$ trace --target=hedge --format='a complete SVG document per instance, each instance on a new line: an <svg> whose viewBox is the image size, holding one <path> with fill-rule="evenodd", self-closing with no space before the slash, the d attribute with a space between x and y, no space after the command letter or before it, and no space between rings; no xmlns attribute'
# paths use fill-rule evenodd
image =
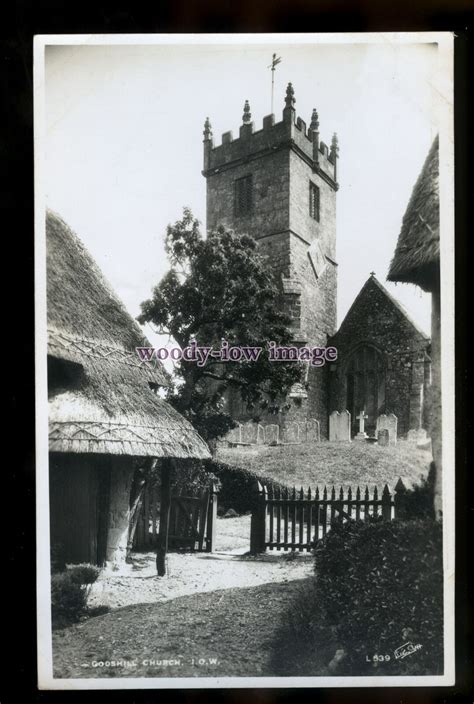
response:
<svg viewBox="0 0 474 704"><path fill-rule="evenodd" d="M420 520L383 522L376 520L369 523L353 522L335 525L315 551L315 577L309 580L300 597L284 617L274 647L274 668L280 674L361 676L366 675L435 675L443 673L443 574L441 525L433 520ZM398 648L415 646L415 651L401 658Z"/></svg>
<svg viewBox="0 0 474 704"><path fill-rule="evenodd" d="M240 514L255 510L257 498L257 481L274 490L279 489L287 489L284 485L268 477L258 475L254 472L244 468L219 462L215 460L209 460L206 464L206 470L214 475L220 481L220 488L218 498L218 503L219 507L225 510L232 508Z"/></svg>

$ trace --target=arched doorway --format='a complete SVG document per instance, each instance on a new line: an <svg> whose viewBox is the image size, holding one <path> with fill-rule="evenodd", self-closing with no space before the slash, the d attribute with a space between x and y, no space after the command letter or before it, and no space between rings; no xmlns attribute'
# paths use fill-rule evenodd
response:
<svg viewBox="0 0 474 704"><path fill-rule="evenodd" d="M347 408L351 414L352 434L358 433L359 427L359 422L356 418L363 409L368 417L365 424L366 432L370 435L375 434L377 416L384 411L385 397L385 365L382 353L371 344L364 344L357 347L350 356L346 368Z"/></svg>

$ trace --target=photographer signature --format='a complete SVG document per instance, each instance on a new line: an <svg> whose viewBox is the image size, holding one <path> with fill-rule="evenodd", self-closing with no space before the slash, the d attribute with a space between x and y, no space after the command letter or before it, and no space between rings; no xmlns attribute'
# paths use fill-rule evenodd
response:
<svg viewBox="0 0 474 704"><path fill-rule="evenodd" d="M414 644L410 641L409 641L395 649L394 654L395 659L402 659L416 652L422 648L422 644L418 643L419 644Z"/></svg>

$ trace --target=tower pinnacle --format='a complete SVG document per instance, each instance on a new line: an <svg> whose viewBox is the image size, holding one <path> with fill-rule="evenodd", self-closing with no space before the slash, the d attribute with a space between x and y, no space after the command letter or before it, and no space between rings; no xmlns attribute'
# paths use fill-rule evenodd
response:
<svg viewBox="0 0 474 704"><path fill-rule="evenodd" d="M317 110L313 108L311 119L310 128L310 130L314 131L318 131L319 129L319 118Z"/></svg>
<svg viewBox="0 0 474 704"><path fill-rule="evenodd" d="M210 140L212 137L212 127L210 122L209 117L206 117L203 134L204 138L204 140Z"/></svg>
<svg viewBox="0 0 474 704"><path fill-rule="evenodd" d="M244 106L242 119L244 124L250 123L251 119L250 105L249 104L248 100L246 100Z"/></svg>
<svg viewBox="0 0 474 704"><path fill-rule="evenodd" d="M289 82L286 90L285 103L286 108L294 108L295 101L294 94L294 90L291 82Z"/></svg>

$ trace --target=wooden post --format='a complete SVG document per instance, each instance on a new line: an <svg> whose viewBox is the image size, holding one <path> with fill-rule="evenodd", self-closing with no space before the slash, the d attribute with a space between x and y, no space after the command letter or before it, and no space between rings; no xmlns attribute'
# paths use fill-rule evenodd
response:
<svg viewBox="0 0 474 704"><path fill-rule="evenodd" d="M275 511L274 504L274 497L275 495L272 484L269 491L269 511L270 517L269 530L269 534L270 550L274 550L274 509Z"/></svg>
<svg viewBox="0 0 474 704"><path fill-rule="evenodd" d="M217 490L214 482L212 482L210 489L210 496L208 512L208 520L206 540L206 552L213 552L215 544L217 513Z"/></svg>
<svg viewBox="0 0 474 704"><path fill-rule="evenodd" d="M164 576L166 573L166 558L168 546L169 523L171 499L171 493L170 489L171 483L172 460L168 459L164 459L162 464L161 473L161 490L160 513L160 519L156 563L158 576Z"/></svg>
<svg viewBox="0 0 474 704"><path fill-rule="evenodd" d="M395 518L405 520L407 519L406 488L401 478L400 477L395 487L395 494L394 498L395 508Z"/></svg>
<svg viewBox="0 0 474 704"><path fill-rule="evenodd" d="M268 491L265 485L262 488L260 499L259 522L259 527L260 539L259 552L265 552L266 548L266 520L268 500Z"/></svg>
<svg viewBox="0 0 474 704"><path fill-rule="evenodd" d="M256 510L253 511L251 519L250 554L255 555L265 550L266 507L266 488L263 487L257 479L257 490L258 494L257 499L257 505Z"/></svg>
<svg viewBox="0 0 474 704"><path fill-rule="evenodd" d="M384 521L391 521L391 497L389 489L386 483L382 493L382 517Z"/></svg>
<svg viewBox="0 0 474 704"><path fill-rule="evenodd" d="M146 484L145 479L142 478L134 484L133 489L136 494L132 500L130 512L129 534L128 536L127 549L126 562L131 562L132 560L131 555L136 531L141 509L142 508L143 500Z"/></svg>
<svg viewBox="0 0 474 704"><path fill-rule="evenodd" d="M307 494L307 502L306 525L306 535L307 551L310 551L312 548L312 544L313 538L312 534L313 514L311 487L309 487Z"/></svg>

